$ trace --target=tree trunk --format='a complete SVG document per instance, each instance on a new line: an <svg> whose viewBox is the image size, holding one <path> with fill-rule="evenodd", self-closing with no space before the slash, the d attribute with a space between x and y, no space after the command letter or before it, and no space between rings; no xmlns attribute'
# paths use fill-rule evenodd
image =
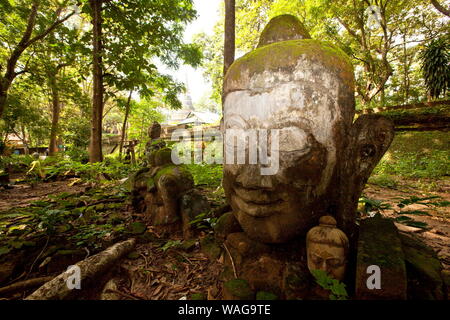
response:
<svg viewBox="0 0 450 320"><path fill-rule="evenodd" d="M7 90L9 90L1 84L0 85L0 118L1 120L4 111L6 107L7 94ZM2 81L1 78L0 81Z"/></svg>
<svg viewBox="0 0 450 320"><path fill-rule="evenodd" d="M50 138L49 151L49 156L53 156L58 152L57 145L57 136L59 129L60 107L60 103L59 94L55 77L51 77L50 82L52 97L52 121Z"/></svg>
<svg viewBox="0 0 450 320"><path fill-rule="evenodd" d="M103 107L103 95L104 91L103 82L102 59L102 20L101 13L103 0L90 0L90 4L92 11L93 37L93 98L91 126L91 133L89 151L89 160L91 163L103 161L102 150L102 129Z"/></svg>
<svg viewBox="0 0 450 320"><path fill-rule="evenodd" d="M442 5L436 0L431 0L431 2L435 8L443 14L449 16L450 18L450 10Z"/></svg>
<svg viewBox="0 0 450 320"><path fill-rule="evenodd" d="M224 76L233 62L235 58L235 0L225 0L225 20L224 43Z"/></svg>
<svg viewBox="0 0 450 320"><path fill-rule="evenodd" d="M24 125L22 125L22 128L21 128L23 140L22 139L24 146L24 151L25 155L28 155L29 153L29 144L31 144L31 137L29 134L29 141L30 143L27 142L26 134L26 130Z"/></svg>
<svg viewBox="0 0 450 320"><path fill-rule="evenodd" d="M121 159L122 155L123 148L125 137L126 131L126 127L128 119L130 109L130 105L132 94L133 91L131 89L126 105L125 116L122 128L121 141L120 140L119 155L119 159Z"/></svg>

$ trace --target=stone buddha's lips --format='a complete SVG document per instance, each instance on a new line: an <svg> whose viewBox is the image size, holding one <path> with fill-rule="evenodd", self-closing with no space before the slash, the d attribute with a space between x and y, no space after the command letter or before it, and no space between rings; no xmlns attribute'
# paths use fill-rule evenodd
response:
<svg viewBox="0 0 450 320"><path fill-rule="evenodd" d="M241 212L251 216L260 218L264 217L268 217L277 213L281 211L281 207L283 202L281 198L274 198L273 195L266 194L265 191L255 190L251 190L240 188L236 188L236 193L232 196L232 200Z"/></svg>
<svg viewBox="0 0 450 320"><path fill-rule="evenodd" d="M235 184L234 191L236 195L240 197L243 201L259 204L269 204L280 200L280 197L276 195L276 193L271 190L266 189L262 188L258 189L251 189L243 187L239 185Z"/></svg>

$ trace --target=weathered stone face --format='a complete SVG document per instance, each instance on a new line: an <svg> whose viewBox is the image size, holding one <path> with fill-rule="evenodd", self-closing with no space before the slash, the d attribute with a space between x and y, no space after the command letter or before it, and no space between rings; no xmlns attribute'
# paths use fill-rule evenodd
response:
<svg viewBox="0 0 450 320"><path fill-rule="evenodd" d="M347 236L340 230L336 226L336 220L330 216L324 216L320 218L319 225L313 228L308 232L306 240L308 269L312 272L314 270L320 270L324 271L335 279L342 280L344 277L346 269L347 257L349 245Z"/></svg>
<svg viewBox="0 0 450 320"><path fill-rule="evenodd" d="M286 28L281 25L287 20L274 18L269 24L268 30L280 30L273 43L261 40L264 45L235 61L226 74L224 82L224 106L225 154L236 148L229 140L231 129L239 129L249 132L263 129L269 137L274 129L279 133L279 145L271 146L273 134L267 148L271 153L269 163L262 164L261 158L255 162L249 161L256 145L261 149L261 145L252 140L250 150L241 137L239 143L246 151L246 161L230 162L227 158L224 167L224 189L238 221L250 238L268 243L282 243L300 235L305 235L307 230L317 223L319 217L327 213L335 217L338 225L352 240L355 235L355 215L358 199L365 184L373 169L389 147L394 135L392 122L378 116L363 115L353 123L355 109L353 68L350 60L341 50L326 42L306 39L301 30L303 26ZM278 168L270 175L261 174L267 168ZM268 34L265 30L263 38Z"/></svg>
<svg viewBox="0 0 450 320"><path fill-rule="evenodd" d="M340 50L326 42L311 40L296 18L283 16L272 20L262 34L259 47L233 63L224 78L224 115L222 127L225 131L225 157L223 186L235 218L244 232L229 233L225 239L232 258L224 260L227 267L233 266L241 278L247 280L252 289L272 292L286 298L303 299L310 294L312 280L306 265L307 259L309 270L320 269L341 280L346 270L346 255L353 252L357 234L356 211L358 200L370 174L391 143L394 134L393 123L377 115L362 115L354 122L355 109L353 68L349 58ZM319 218L326 213L333 222L331 236L322 240L322 228L314 241L305 240L306 232L319 222ZM236 151L244 151L233 160L228 157ZM269 162L262 161L267 150ZM228 138L236 139L236 144ZM264 139L268 144L264 149ZM272 172L265 170L275 168Z"/></svg>
<svg viewBox="0 0 450 320"><path fill-rule="evenodd" d="M305 232L317 220L318 214L323 214L321 208L332 181L339 155L345 142L345 133L351 125L354 109L353 84L353 72L352 67L339 50L321 42L312 40L293 40L272 44L258 49L233 64L225 79L224 129L279 129L279 149L274 151L279 152L279 171L273 175L260 175L260 169L265 165L237 164L224 164L224 188L237 218L244 230L251 238L270 243L283 242ZM225 149L234 147L226 144Z"/></svg>

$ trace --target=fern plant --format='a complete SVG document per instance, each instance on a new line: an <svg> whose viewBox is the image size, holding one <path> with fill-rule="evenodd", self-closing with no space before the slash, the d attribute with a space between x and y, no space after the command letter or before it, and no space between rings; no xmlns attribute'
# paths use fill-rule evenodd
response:
<svg viewBox="0 0 450 320"><path fill-rule="evenodd" d="M437 39L430 42L421 53L422 68L423 75L427 89L431 97L438 98L441 94L445 94L450 86L450 46L448 38L444 37Z"/></svg>

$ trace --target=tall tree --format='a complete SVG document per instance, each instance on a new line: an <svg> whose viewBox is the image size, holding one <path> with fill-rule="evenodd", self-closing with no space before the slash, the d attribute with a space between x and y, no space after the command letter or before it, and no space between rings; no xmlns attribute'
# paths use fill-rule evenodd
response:
<svg viewBox="0 0 450 320"><path fill-rule="evenodd" d="M49 151L49 156L54 156L57 152L57 138L59 123L61 108L61 104L58 85L57 78L59 71L65 66L61 64L62 65L58 65L55 71L49 74L49 84L51 89L52 101L52 121L50 134Z"/></svg>
<svg viewBox="0 0 450 320"><path fill-rule="evenodd" d="M58 2L33 0L29 5L28 9L23 10L24 4L20 3L15 6L12 5L10 1L0 2L0 12L2 12L2 17L1 21L5 28L10 28L13 33L17 26L23 24L17 21L17 17L24 22L26 28L22 31L19 42L12 44L8 44L12 50L9 55L0 61L0 91L0 118L1 118L7 103L8 92L15 78L19 75L27 71L25 64L23 69L19 71L15 70L21 57L26 50L43 39L52 32L59 26L76 13L74 11L64 14L65 8L66 10L70 2L66 1L60 3ZM10 33L7 40L11 40L17 36ZM13 18L3 17L8 11ZM44 7L43 10L39 12L40 7ZM3 41L0 45L5 43Z"/></svg>
<svg viewBox="0 0 450 320"><path fill-rule="evenodd" d="M96 162L100 162L103 160L102 149L102 131L103 109L103 103L104 87L103 80L102 57L103 53L102 42L102 12L103 0L89 0L91 11L93 30L92 44L93 46L93 96L92 104L91 127L91 132L89 150L89 160L91 163Z"/></svg>
<svg viewBox="0 0 450 320"><path fill-rule="evenodd" d="M131 102L133 90L130 90L128 98L125 105L125 114L122 129L121 135L121 139L119 145L119 158L121 158L123 149L126 132L126 129L129 115L130 111Z"/></svg>
<svg viewBox="0 0 450 320"><path fill-rule="evenodd" d="M93 34L94 52L98 46L99 54L94 53L94 57L98 62L93 64L97 71L94 75L94 97L92 115L93 126L90 147L90 162L101 161L101 137L103 104L101 98L105 99L115 94L125 92L136 92L143 96L150 96L162 91L165 102L169 105L176 107L182 107L177 95L183 90L183 86L175 81L170 77L159 72L153 60L157 59L170 68L177 68L180 61L195 66L199 64L201 55L196 45L185 44L181 38L185 23L194 20L196 12L193 8L192 0L168 0L156 1L136 0L110 1L102 0L101 2L90 0L88 6L83 7L83 12L89 12L93 18L94 26Z"/></svg>
<svg viewBox="0 0 450 320"><path fill-rule="evenodd" d="M224 76L235 59L235 11L236 13L235 6L235 0L225 0L225 19L224 42Z"/></svg>

